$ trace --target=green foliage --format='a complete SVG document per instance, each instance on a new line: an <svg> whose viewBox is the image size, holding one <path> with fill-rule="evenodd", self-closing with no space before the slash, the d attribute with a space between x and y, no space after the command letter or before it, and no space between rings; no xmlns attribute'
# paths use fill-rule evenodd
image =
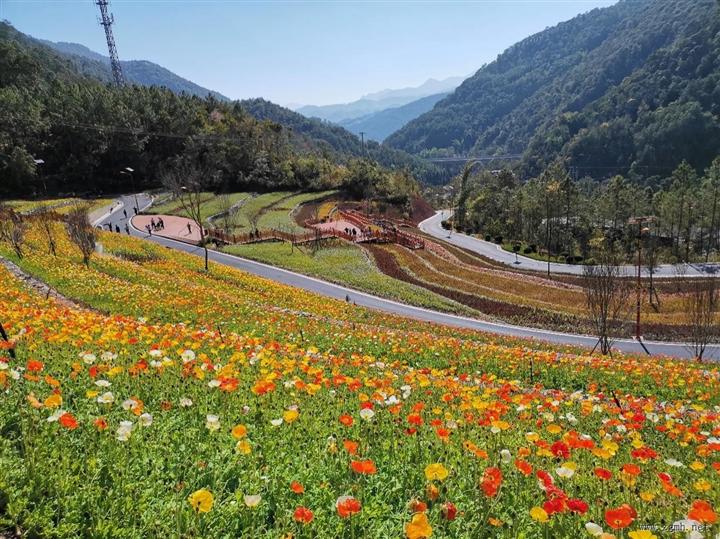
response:
<svg viewBox="0 0 720 539"><path fill-rule="evenodd" d="M438 155L476 155L522 153L522 175L537 175L560 156L584 175L606 178L616 174L668 175L684 158L696 169L707 167L720 146L720 40L720 18L713 0L681 1L659 0L651 2L623 1L604 9L596 9L517 43L480 70L431 111L414 120L385 140L391 146L411 152Z"/></svg>
<svg viewBox="0 0 720 539"><path fill-rule="evenodd" d="M644 241L652 258L670 262L702 260L706 261L720 251L720 157L716 157L701 177L686 161L681 162L667 179L658 183L654 188L642 186L618 175L600 183L586 177L575 181L561 162L555 162L538 177L521 184L508 169L493 174L487 171L465 179L466 208L464 221L458 218L455 224L466 231L485 235L490 238L504 237L510 247L514 241L538 245L553 258L578 255L587 258L591 253L593 241L614 245L629 258L635 254L638 228L630 219L640 216L652 216ZM542 252L534 258L547 258ZM455 212L461 212L459 203Z"/></svg>
<svg viewBox="0 0 720 539"><path fill-rule="evenodd" d="M292 190L319 191L336 188L346 183L348 175L345 163L362 152L359 140L344 129L311 122L296 123L301 116L262 100L243 104L222 102L212 96L205 98L175 93L166 88L138 86L116 87L102 83L103 78L83 64L83 68L46 46L21 34L5 23L0 23L0 175L10 180L0 183L0 195L32 195L46 190L48 194L128 191L158 186L158 179L169 164L181 158L211 172L218 179L217 188L227 192ZM398 157L386 161L398 170L410 167L413 159L399 151L369 148L369 158L381 161L386 154ZM383 171L379 178L383 179L400 173ZM35 169L33 158L42 159L45 163ZM132 175L125 173L126 166L134 169ZM378 186L377 192L387 191L386 186ZM407 186L414 189L414 181Z"/></svg>

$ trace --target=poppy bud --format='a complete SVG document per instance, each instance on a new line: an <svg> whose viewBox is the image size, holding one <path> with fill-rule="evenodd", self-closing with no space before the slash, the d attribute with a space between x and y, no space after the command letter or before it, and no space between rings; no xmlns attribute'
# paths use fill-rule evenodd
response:
<svg viewBox="0 0 720 539"><path fill-rule="evenodd" d="M451 502L446 502L442 507L442 515L446 520L451 521L455 519L457 515L457 509L455 505Z"/></svg>

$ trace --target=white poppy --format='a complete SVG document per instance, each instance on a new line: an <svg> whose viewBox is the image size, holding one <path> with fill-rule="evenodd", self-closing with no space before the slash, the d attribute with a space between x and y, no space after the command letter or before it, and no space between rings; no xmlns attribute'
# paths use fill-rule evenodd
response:
<svg viewBox="0 0 720 539"><path fill-rule="evenodd" d="M217 415L207 415L206 418L206 428L211 431L216 431L220 429L220 425L219 418Z"/></svg>
<svg viewBox="0 0 720 539"><path fill-rule="evenodd" d="M97 397L97 402L103 404L111 404L113 403L115 399L113 393L108 391Z"/></svg>
<svg viewBox="0 0 720 539"><path fill-rule="evenodd" d="M133 427L133 423L129 421L121 421L119 426L116 432L116 436L117 440L123 442L127 441L130 437Z"/></svg>
<svg viewBox="0 0 720 539"><path fill-rule="evenodd" d="M153 421L153 416L149 413L144 413L139 416L139 422L142 426L146 427L151 425Z"/></svg>
<svg viewBox="0 0 720 539"><path fill-rule="evenodd" d="M244 495L243 500L246 506L250 508L256 507L260 503L262 498L261 495Z"/></svg>

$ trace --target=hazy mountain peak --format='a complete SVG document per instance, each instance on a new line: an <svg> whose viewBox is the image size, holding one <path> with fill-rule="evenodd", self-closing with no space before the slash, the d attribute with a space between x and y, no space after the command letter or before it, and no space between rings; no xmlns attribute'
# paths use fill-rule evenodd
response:
<svg viewBox="0 0 720 539"><path fill-rule="evenodd" d="M441 80L430 78L421 85L416 87L410 87L399 89L386 89L378 92L367 94L355 101L348 103L317 106L309 105L297 108L296 111L307 117L316 117L336 123L356 119L391 108L401 107L419 99L434 95L452 92L466 77L451 77Z"/></svg>

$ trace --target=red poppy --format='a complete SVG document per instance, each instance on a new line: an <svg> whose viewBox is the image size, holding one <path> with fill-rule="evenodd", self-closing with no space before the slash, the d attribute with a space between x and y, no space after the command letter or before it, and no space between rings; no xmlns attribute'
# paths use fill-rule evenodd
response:
<svg viewBox="0 0 720 539"><path fill-rule="evenodd" d="M59 421L60 425L70 430L72 430L78 427L78 422L72 414L68 413L65 413L59 417Z"/></svg>
<svg viewBox="0 0 720 539"><path fill-rule="evenodd" d="M409 414L407 418L408 423L419 426L423 424L423 420L420 414L414 413L413 414Z"/></svg>
<svg viewBox="0 0 720 539"><path fill-rule="evenodd" d="M446 520L451 521L455 519L457 515L457 509L455 505L451 502L447 502L442 505L441 510L443 516Z"/></svg>
<svg viewBox="0 0 720 539"><path fill-rule="evenodd" d="M532 473L533 468L527 461L520 459L516 459L514 465L523 475L528 476Z"/></svg>
<svg viewBox="0 0 720 539"><path fill-rule="evenodd" d="M290 489L296 494L301 494L305 492L304 486L300 483L296 481L292 481L290 485Z"/></svg>
<svg viewBox="0 0 720 539"><path fill-rule="evenodd" d="M420 500L416 499L412 499L409 504L409 508L411 513L424 513L427 509L427 504Z"/></svg>
<svg viewBox="0 0 720 539"><path fill-rule="evenodd" d="M582 500L578 499L570 499L566 502L569 510L576 513L580 514L584 514L588 511L589 507L587 503Z"/></svg>
<svg viewBox="0 0 720 539"><path fill-rule="evenodd" d="M570 450L567 444L561 441L556 441L558 442L553 443L551 447L551 451L555 456L560 457L567 459L570 457Z"/></svg>
<svg viewBox="0 0 720 539"><path fill-rule="evenodd" d="M35 373L40 372L44 369L44 365L41 361L35 360L29 360L27 363L26 368L28 372L32 372Z"/></svg>
<svg viewBox="0 0 720 539"><path fill-rule="evenodd" d="M649 460L657 458L657 454L653 449L646 447L641 447L643 448L636 449L631 452L632 457L637 459L643 461Z"/></svg>
<svg viewBox="0 0 720 539"><path fill-rule="evenodd" d="M295 509L293 517L295 521L305 524L309 523L313 520L314 516L313 512L309 509L305 507L301 506Z"/></svg>
<svg viewBox="0 0 720 539"><path fill-rule="evenodd" d="M342 414L339 418L340 423L347 427L348 427L352 426L354 422L353 417L347 414Z"/></svg>
<svg viewBox="0 0 720 539"><path fill-rule="evenodd" d="M486 469L481 480L481 488L487 497L494 497L498 491L502 482L502 473L500 469L495 467L491 467Z"/></svg>
<svg viewBox="0 0 720 539"><path fill-rule="evenodd" d="M336 504L336 508L338 513L341 518L346 518L360 512L362 507L359 501L353 497L347 496L343 496L337 500Z"/></svg>
<svg viewBox="0 0 720 539"><path fill-rule="evenodd" d="M611 479L613 475L611 471L603 468L597 467L599 468L595 468L594 472L596 476L600 478L600 479L607 480Z"/></svg>
<svg viewBox="0 0 720 539"><path fill-rule="evenodd" d="M372 460L353 460L350 464L353 471L360 474L369 475L375 474L377 471L375 464Z"/></svg>
<svg viewBox="0 0 720 539"><path fill-rule="evenodd" d="M563 513L566 509L566 503L564 498L560 496L554 496L549 499L543 504L543 508L549 516L558 513Z"/></svg>
<svg viewBox="0 0 720 539"><path fill-rule="evenodd" d="M93 425L100 431L106 430L108 427L107 421L102 417L95 419Z"/></svg>
<svg viewBox="0 0 720 539"><path fill-rule="evenodd" d="M608 525L614 529L622 529L628 527L635 519L637 515L636 511L626 503L617 508L605 510L605 520Z"/></svg>

